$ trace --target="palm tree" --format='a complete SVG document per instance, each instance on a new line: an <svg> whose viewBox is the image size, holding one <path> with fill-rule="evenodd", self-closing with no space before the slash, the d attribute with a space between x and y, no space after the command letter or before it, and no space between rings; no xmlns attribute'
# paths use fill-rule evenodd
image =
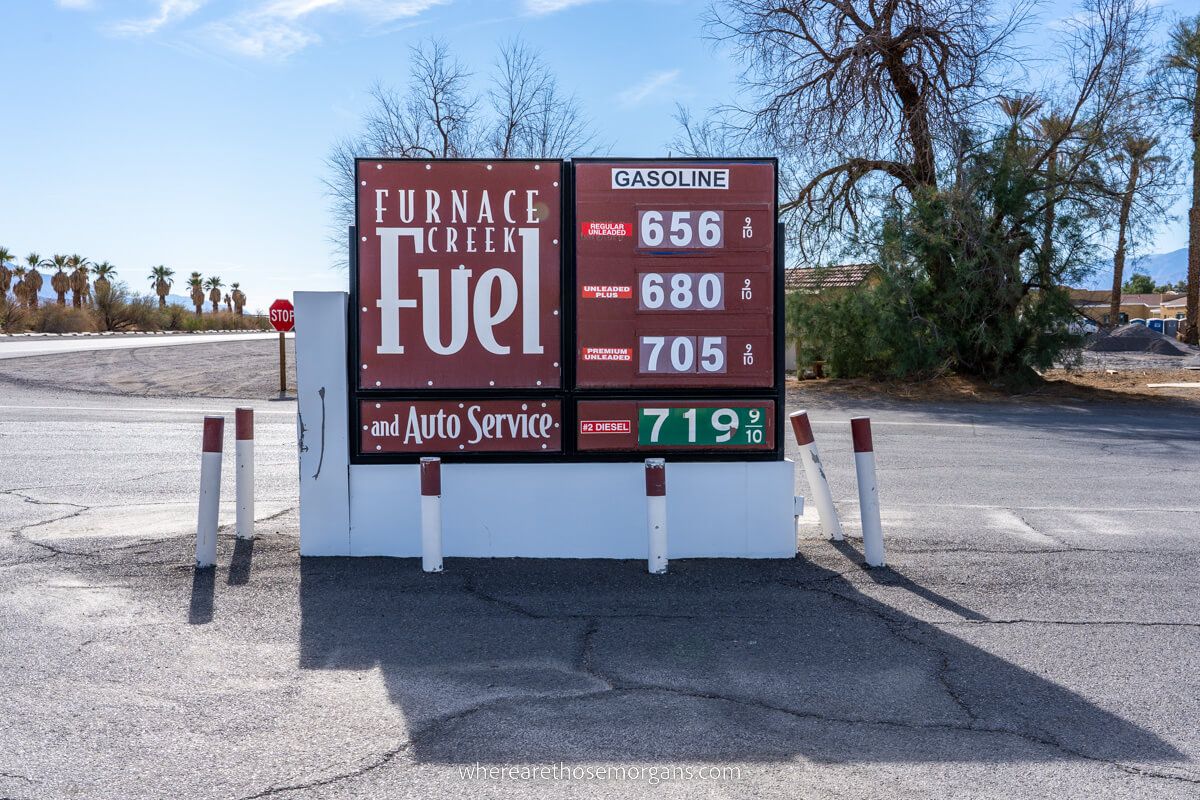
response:
<svg viewBox="0 0 1200 800"><path fill-rule="evenodd" d="M93 266L92 271L95 276L95 286L98 292L102 290L106 292L111 288L111 278L116 276L117 272L115 266L106 261Z"/></svg>
<svg viewBox="0 0 1200 800"><path fill-rule="evenodd" d="M51 286L57 294L57 305L66 306L66 293L70 287L70 278L65 270L67 266L67 257L57 253L50 259L39 263L55 267L55 271L51 278ZM31 254L29 258L31 262L38 254Z"/></svg>
<svg viewBox="0 0 1200 800"><path fill-rule="evenodd" d="M1157 163L1162 163L1165 159L1160 156L1150 156L1150 152L1158 143L1157 139L1150 137L1131 136L1126 138L1122 144L1122 150L1115 160L1128 164L1126 185L1120 199L1117 246L1114 255L1114 280L1110 300L1109 324L1114 326L1119 324L1119 319L1124 266L1127 248L1127 237L1130 215L1135 197L1139 189L1139 183L1143 170L1152 171Z"/></svg>
<svg viewBox="0 0 1200 800"><path fill-rule="evenodd" d="M17 300L18 304L26 304L25 299L25 288L24 279L29 267L22 265L18 265L12 268L13 277L15 278L15 282L12 287L12 291Z"/></svg>
<svg viewBox="0 0 1200 800"><path fill-rule="evenodd" d="M1187 282L1186 320L1181 338L1188 344L1200 344L1200 15L1189 20L1180 20L1173 31L1164 65L1173 80L1168 96L1180 117L1190 116L1190 138L1192 165L1191 206L1189 210L1189 236Z"/></svg>
<svg viewBox="0 0 1200 800"><path fill-rule="evenodd" d="M203 288L208 290L208 296L212 306L214 315L219 311L219 305L222 296L221 289L224 285L219 276L212 276L204 281Z"/></svg>
<svg viewBox="0 0 1200 800"><path fill-rule="evenodd" d="M39 294L43 284L43 279L36 266L31 266L24 276L24 288L26 296L27 304L30 308L38 308L40 301Z"/></svg>
<svg viewBox="0 0 1200 800"><path fill-rule="evenodd" d="M205 296L203 285L203 280L200 272L192 272L188 280L191 291L190 296L195 307L195 313L200 316L204 310L202 308Z"/></svg>
<svg viewBox="0 0 1200 800"><path fill-rule="evenodd" d="M6 264L13 259L13 255L7 248L0 246L0 300L6 296L11 284L13 272Z"/></svg>
<svg viewBox="0 0 1200 800"><path fill-rule="evenodd" d="M165 308L167 303L166 299L173 284L174 271L163 265L152 267L149 279L153 288L159 299L160 308Z"/></svg>
<svg viewBox="0 0 1200 800"><path fill-rule="evenodd" d="M239 289L240 285L237 281L231 284L233 302L237 316L244 316L244 308L246 301L246 295Z"/></svg>
<svg viewBox="0 0 1200 800"><path fill-rule="evenodd" d="M73 307L78 308L82 307L83 301L90 296L90 288L88 275L91 262L84 257L74 253L68 258L67 263L73 270L70 277Z"/></svg>

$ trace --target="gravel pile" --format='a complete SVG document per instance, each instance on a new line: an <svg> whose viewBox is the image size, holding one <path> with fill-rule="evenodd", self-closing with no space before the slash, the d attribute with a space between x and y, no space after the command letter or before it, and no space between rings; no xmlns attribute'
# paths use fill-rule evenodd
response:
<svg viewBox="0 0 1200 800"><path fill-rule="evenodd" d="M1086 345L1087 350L1099 352L1114 352L1147 353L1171 356L1181 356L1190 355L1191 351L1186 347L1167 337L1139 324L1129 324L1116 328L1111 332L1098 334L1093 341Z"/></svg>

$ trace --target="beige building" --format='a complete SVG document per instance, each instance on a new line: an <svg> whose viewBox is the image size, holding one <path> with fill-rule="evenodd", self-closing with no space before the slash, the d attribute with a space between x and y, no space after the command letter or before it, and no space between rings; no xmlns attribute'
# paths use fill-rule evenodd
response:
<svg viewBox="0 0 1200 800"><path fill-rule="evenodd" d="M1186 318L1186 295L1174 292L1143 294L1122 294L1120 308L1121 319L1110 322L1111 304L1111 292L1106 290L1093 290L1069 289L1070 296L1077 308L1086 316L1101 325L1123 324L1133 320L1171 319L1180 320Z"/></svg>

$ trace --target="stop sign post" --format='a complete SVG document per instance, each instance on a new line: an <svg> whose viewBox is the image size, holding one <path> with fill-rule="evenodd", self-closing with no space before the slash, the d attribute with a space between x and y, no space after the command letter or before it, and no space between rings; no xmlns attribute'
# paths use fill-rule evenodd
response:
<svg viewBox="0 0 1200 800"><path fill-rule="evenodd" d="M272 325L279 333L279 395L278 399L288 399L286 392L287 386L286 363L285 333L294 330L295 313L293 304L288 299L276 299L269 308L269 320Z"/></svg>

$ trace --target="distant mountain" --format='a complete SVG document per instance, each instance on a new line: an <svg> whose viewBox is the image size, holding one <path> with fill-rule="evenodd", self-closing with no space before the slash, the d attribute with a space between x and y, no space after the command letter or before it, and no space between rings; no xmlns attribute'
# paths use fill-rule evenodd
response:
<svg viewBox="0 0 1200 800"><path fill-rule="evenodd" d="M1146 255L1135 259L1131 264L1127 261L1122 278L1127 281L1134 272L1147 274L1158 284L1173 284L1179 281L1186 281L1188 251L1186 247L1171 252ZM1083 288L1107 290L1112 288L1113 272L1111 260L1103 263L1088 280Z"/></svg>

